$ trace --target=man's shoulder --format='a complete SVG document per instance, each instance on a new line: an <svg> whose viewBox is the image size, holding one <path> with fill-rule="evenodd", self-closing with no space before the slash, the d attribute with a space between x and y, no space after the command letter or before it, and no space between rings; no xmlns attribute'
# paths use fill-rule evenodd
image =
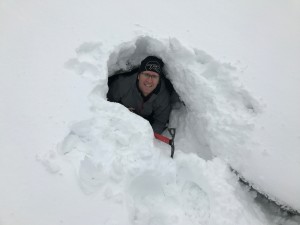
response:
<svg viewBox="0 0 300 225"><path fill-rule="evenodd" d="M117 74L119 75L115 75L111 76L114 78L109 78L109 82L108 83L109 89L111 89L119 93L120 96L123 96L135 87L136 77L138 75L134 74L128 75L121 74Z"/></svg>
<svg viewBox="0 0 300 225"><path fill-rule="evenodd" d="M109 86L113 83L117 81L123 81L121 82L133 80L136 78L137 73L137 69L132 69L134 70L128 71L118 72L108 77L108 84Z"/></svg>
<svg viewBox="0 0 300 225"><path fill-rule="evenodd" d="M178 108L178 103L179 105L183 103L184 104L181 100L178 94L173 86L173 85L169 79L164 79L164 90L163 95L166 100L167 101L168 101L172 108Z"/></svg>
<svg viewBox="0 0 300 225"><path fill-rule="evenodd" d="M159 105L157 106L167 105L169 104L171 97L170 92L169 92L165 83L164 79L162 79L160 85L160 87L159 92L156 93L154 98L154 102L152 103Z"/></svg>
<svg viewBox="0 0 300 225"><path fill-rule="evenodd" d="M164 96L169 97L171 93L168 87L166 79L162 79L161 81L161 85L159 95L160 95Z"/></svg>

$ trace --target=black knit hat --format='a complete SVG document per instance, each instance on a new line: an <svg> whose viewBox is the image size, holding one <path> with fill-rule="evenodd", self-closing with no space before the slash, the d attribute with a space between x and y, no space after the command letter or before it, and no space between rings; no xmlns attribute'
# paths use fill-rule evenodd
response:
<svg viewBox="0 0 300 225"><path fill-rule="evenodd" d="M161 59L154 56L148 56L142 61L140 66L139 69L139 73L143 72L144 71L152 71L158 73L161 77L163 74L163 68L164 64L162 60Z"/></svg>

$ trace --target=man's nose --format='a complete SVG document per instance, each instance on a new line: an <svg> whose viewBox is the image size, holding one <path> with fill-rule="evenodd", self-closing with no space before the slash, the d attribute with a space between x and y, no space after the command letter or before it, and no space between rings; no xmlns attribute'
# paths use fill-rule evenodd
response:
<svg viewBox="0 0 300 225"><path fill-rule="evenodd" d="M153 78L154 77L150 76L146 78L148 80L146 81L151 81L152 83Z"/></svg>

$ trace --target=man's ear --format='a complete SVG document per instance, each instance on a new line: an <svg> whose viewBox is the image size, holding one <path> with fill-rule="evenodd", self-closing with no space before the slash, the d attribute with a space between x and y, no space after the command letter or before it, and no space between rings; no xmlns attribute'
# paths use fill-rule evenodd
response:
<svg viewBox="0 0 300 225"><path fill-rule="evenodd" d="M138 74L137 78L139 81L140 77L140 74Z"/></svg>

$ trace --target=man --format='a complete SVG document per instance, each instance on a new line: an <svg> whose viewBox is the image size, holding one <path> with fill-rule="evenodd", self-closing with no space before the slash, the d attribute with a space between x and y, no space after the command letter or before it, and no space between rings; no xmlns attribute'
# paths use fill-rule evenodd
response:
<svg viewBox="0 0 300 225"><path fill-rule="evenodd" d="M166 87L163 72L163 68L164 64L162 60L154 56L148 56L142 61L137 73L130 75L120 75L109 84L109 90L107 96L109 101L121 103L131 111L141 116L149 121L155 133L161 134L165 128L168 121L171 109L170 100L170 94Z"/></svg>

